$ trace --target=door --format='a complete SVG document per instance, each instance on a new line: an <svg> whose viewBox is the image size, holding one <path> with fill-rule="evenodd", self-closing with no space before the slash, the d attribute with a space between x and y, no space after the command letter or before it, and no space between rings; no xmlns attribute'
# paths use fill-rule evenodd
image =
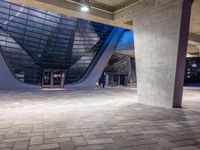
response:
<svg viewBox="0 0 200 150"><path fill-rule="evenodd" d="M60 87L61 83L61 72L59 71L52 71L52 77L53 75L52 80L52 85L55 87Z"/></svg>
<svg viewBox="0 0 200 150"><path fill-rule="evenodd" d="M53 69L55 70L45 70L44 73L43 78L43 82L42 87L47 88L63 88L64 86L64 84L65 74L63 70L57 70Z"/></svg>
<svg viewBox="0 0 200 150"><path fill-rule="evenodd" d="M43 77L43 84L41 85L46 86L50 86L51 84L51 72L49 71L45 71Z"/></svg>

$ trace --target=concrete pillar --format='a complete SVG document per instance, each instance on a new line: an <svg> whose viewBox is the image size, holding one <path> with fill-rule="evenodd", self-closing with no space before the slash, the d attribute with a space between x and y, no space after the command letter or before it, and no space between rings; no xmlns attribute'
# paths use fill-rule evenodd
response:
<svg viewBox="0 0 200 150"><path fill-rule="evenodd" d="M181 107L184 76L185 65L187 46L189 27L192 0L143 0L141 7L142 11L134 17L135 44L136 56L137 79L138 91L139 102L142 103L154 106L169 107Z"/></svg>

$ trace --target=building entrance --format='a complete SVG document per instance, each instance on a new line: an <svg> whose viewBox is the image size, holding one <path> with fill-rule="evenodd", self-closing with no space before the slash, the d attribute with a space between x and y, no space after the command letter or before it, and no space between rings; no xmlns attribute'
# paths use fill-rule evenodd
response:
<svg viewBox="0 0 200 150"><path fill-rule="evenodd" d="M43 78L42 87L45 88L64 88L65 72L64 70L48 69L44 71Z"/></svg>

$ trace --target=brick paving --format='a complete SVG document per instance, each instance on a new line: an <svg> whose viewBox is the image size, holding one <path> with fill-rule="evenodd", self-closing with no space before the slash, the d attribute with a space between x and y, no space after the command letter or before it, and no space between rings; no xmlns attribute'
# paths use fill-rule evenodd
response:
<svg viewBox="0 0 200 150"><path fill-rule="evenodd" d="M188 89L184 91L184 109L171 109L152 107L146 105L138 104L137 99L136 89L126 88L109 88L107 89L91 90L61 91L24 92L0 92L0 150L196 150L200 149L200 90Z"/></svg>

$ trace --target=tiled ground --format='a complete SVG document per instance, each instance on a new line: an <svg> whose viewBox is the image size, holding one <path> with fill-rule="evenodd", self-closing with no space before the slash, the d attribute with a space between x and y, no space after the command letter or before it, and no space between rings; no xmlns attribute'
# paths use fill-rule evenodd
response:
<svg viewBox="0 0 200 150"><path fill-rule="evenodd" d="M174 109L156 108L136 103L137 99L136 90L132 89L128 89L114 88L116 89L81 91L47 91L31 93L32 92L20 92L0 93L0 150L36 150L40 149L57 150L196 150L200 149L200 94L199 90L185 90L184 99L184 109Z"/></svg>

